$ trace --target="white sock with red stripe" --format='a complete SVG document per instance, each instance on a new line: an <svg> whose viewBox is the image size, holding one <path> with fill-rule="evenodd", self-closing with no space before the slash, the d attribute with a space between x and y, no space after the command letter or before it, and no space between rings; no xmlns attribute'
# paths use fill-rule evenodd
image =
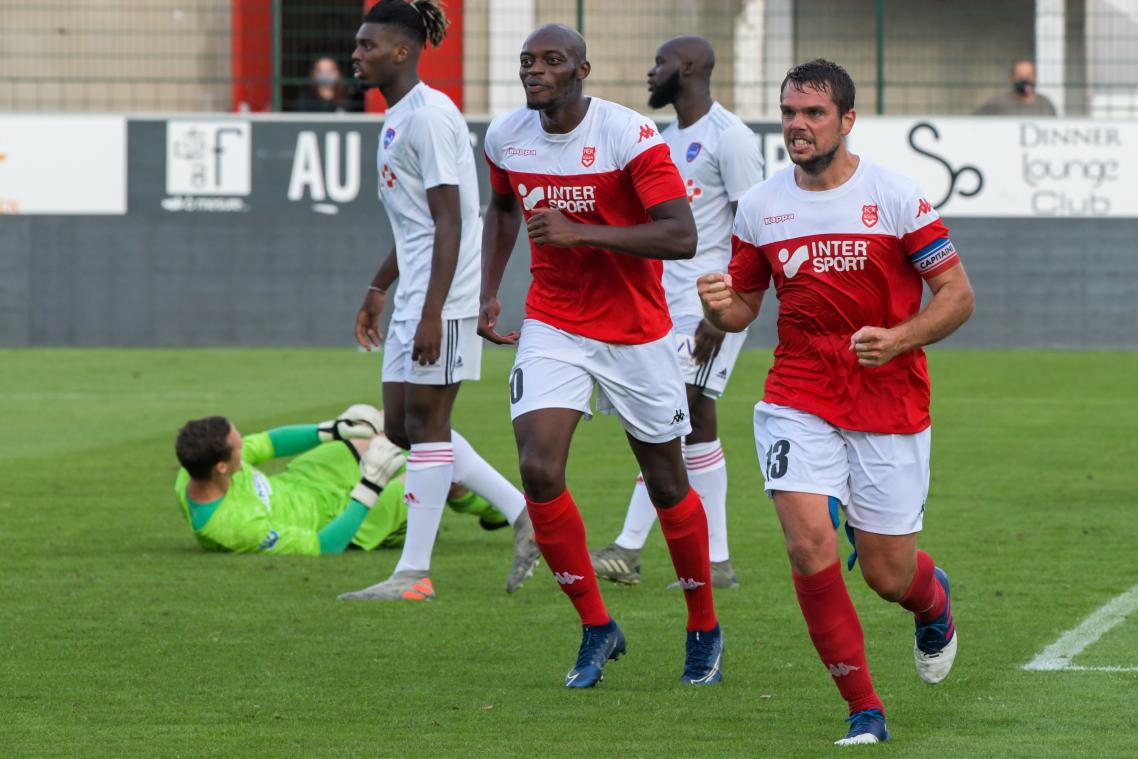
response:
<svg viewBox="0 0 1138 759"><path fill-rule="evenodd" d="M406 536L402 554L394 572L410 570L429 571L434 543L451 484L454 467L454 449L452 443L444 442L412 444L408 458L404 486L404 500L408 509Z"/></svg>
<svg viewBox="0 0 1138 759"><path fill-rule="evenodd" d="M477 453L466 439L456 431L452 430L452 442L454 450L454 482L467 487L488 501L512 523L526 508L525 496Z"/></svg>
<svg viewBox="0 0 1138 759"><path fill-rule="evenodd" d="M719 439L706 443L690 444L685 447L685 457L689 479L693 488L699 493L707 516L709 539L710 561L716 562L726 561L729 557L727 538L726 512L727 474L724 456Z"/></svg>
<svg viewBox="0 0 1138 759"><path fill-rule="evenodd" d="M642 549L646 542L651 529L657 518L656 510L649 497L642 475L638 474L635 486L630 501L622 532L616 539L616 544L626 549L637 550Z"/></svg>

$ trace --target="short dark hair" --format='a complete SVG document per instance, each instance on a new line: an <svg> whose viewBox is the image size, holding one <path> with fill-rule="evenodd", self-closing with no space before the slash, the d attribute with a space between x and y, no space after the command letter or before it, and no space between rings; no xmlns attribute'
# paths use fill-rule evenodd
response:
<svg viewBox="0 0 1138 759"><path fill-rule="evenodd" d="M449 23L441 4L436 0L380 0L365 13L364 23L388 24L400 27L410 38L425 46L428 41L432 46L437 48L445 38Z"/></svg>
<svg viewBox="0 0 1138 759"><path fill-rule="evenodd" d="M189 421L179 431L175 444L175 452L178 460L192 478L197 480L208 479L214 466L218 463L229 459L232 454L232 448L227 441L231 426L230 422L223 416L212 416Z"/></svg>
<svg viewBox="0 0 1138 759"><path fill-rule="evenodd" d="M780 96L788 84L801 91L807 86L829 93L832 100L837 106L839 115L843 115L854 108L856 90L853 80L845 69L837 63L818 58L796 66L789 70L780 87Z"/></svg>

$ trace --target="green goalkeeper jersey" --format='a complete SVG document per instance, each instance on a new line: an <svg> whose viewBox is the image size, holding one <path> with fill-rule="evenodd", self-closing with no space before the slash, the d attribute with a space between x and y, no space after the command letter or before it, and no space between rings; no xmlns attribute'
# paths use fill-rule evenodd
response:
<svg viewBox="0 0 1138 759"><path fill-rule="evenodd" d="M315 555L321 554L319 531L344 511L352 488L360 478L358 462L343 442L325 443L297 456L284 472L268 477L256 466L277 456L270 434L262 432L244 437L241 468L233 475L228 492L219 500L206 504L192 503L185 493L190 477L183 468L177 474L175 489L179 504L198 541L205 550ZM396 478L390 483L353 537L352 542L365 549L402 544L406 522L406 507L403 503L401 482Z"/></svg>

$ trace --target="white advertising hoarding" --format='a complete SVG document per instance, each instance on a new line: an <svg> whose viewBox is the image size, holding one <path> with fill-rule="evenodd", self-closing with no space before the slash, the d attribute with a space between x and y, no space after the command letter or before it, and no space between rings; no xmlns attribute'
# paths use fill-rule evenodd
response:
<svg viewBox="0 0 1138 759"><path fill-rule="evenodd" d="M0 214L78 215L125 214L127 209L127 153L126 118L119 116L41 116L0 114Z"/></svg>
<svg viewBox="0 0 1138 759"><path fill-rule="evenodd" d="M1023 217L1054 218L1095 217L1138 217L1138 122L1041 119L947 118L862 118L857 121L847 143L854 153L862 154L915 180L942 215L950 217Z"/></svg>

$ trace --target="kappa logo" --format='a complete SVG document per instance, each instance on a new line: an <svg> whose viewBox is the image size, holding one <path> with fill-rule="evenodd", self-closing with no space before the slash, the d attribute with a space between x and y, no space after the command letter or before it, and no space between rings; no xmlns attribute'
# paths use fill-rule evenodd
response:
<svg viewBox="0 0 1138 759"><path fill-rule="evenodd" d="M383 181L389 189L393 188L397 180L397 177L387 164L384 164L381 173Z"/></svg>
<svg viewBox="0 0 1138 759"><path fill-rule="evenodd" d="M916 217L920 218L919 217L930 212L931 212L932 208L930 203L926 199L922 198L919 199Z"/></svg>
<svg viewBox="0 0 1138 759"><path fill-rule="evenodd" d="M392 128L388 128L384 133L383 142L383 146L385 150L388 149L391 144L394 140L396 135L396 131Z"/></svg>
<svg viewBox="0 0 1138 759"><path fill-rule="evenodd" d="M786 213L784 214L780 214L773 216L764 217L763 224L766 225L778 224L787 221L795 220L795 215L792 213Z"/></svg>
<svg viewBox="0 0 1138 759"><path fill-rule="evenodd" d="M695 590L705 585L706 583L698 581L693 578L688 578L678 577L678 583L679 587L684 590Z"/></svg>
<svg viewBox="0 0 1138 759"><path fill-rule="evenodd" d="M643 141L646 139L650 139L658 135L657 130L646 124L640 127L638 143Z"/></svg>
<svg viewBox="0 0 1138 759"><path fill-rule="evenodd" d="M580 161L583 167L589 168L594 165L596 157L596 147L584 147L582 153Z"/></svg>
<svg viewBox="0 0 1138 759"><path fill-rule="evenodd" d="M696 159L700 153L702 148L701 144L697 142L693 142L688 146L686 154L686 160L689 164Z"/></svg>
<svg viewBox="0 0 1138 759"><path fill-rule="evenodd" d="M805 245L800 246L791 254L789 250L785 248L781 249L778 253L778 259L783 265L783 274L788 279L795 277L801 267L810 257L808 247Z"/></svg>
<svg viewBox="0 0 1138 759"><path fill-rule="evenodd" d="M865 226L871 228L878 223L878 206L875 204L867 204L862 206L862 221Z"/></svg>
<svg viewBox="0 0 1138 759"><path fill-rule="evenodd" d="M855 666L842 663L828 665L828 669L831 675L835 677L843 677L853 672L860 670L860 667Z"/></svg>
<svg viewBox="0 0 1138 759"><path fill-rule="evenodd" d="M554 572L554 578L562 586L571 585L576 582L585 579L584 576L576 575L569 572Z"/></svg>
<svg viewBox="0 0 1138 759"><path fill-rule="evenodd" d="M415 495L411 491L406 491L403 498L405 504L412 505L418 505L420 502Z"/></svg>
<svg viewBox="0 0 1138 759"><path fill-rule="evenodd" d="M506 151L507 156L515 157L532 157L537 155L537 150L529 148L522 148L508 147Z"/></svg>
<svg viewBox="0 0 1138 759"><path fill-rule="evenodd" d="M677 409L674 414L672 421L672 424L682 423L685 420L686 416L685 412L681 409Z"/></svg>

